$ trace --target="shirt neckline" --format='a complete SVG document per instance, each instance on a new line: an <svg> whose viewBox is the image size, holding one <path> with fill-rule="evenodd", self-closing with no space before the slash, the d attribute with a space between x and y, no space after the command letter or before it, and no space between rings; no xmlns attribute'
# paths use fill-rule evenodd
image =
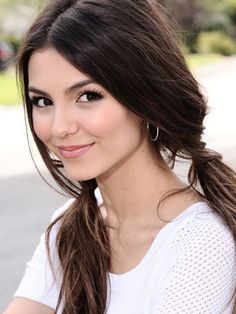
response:
<svg viewBox="0 0 236 314"><path fill-rule="evenodd" d="M186 217L190 216L194 214L207 205L207 203L203 201L201 201L193 204L189 206L173 219L165 225L160 230L155 237L147 252L146 253L138 264L130 270L124 273L118 274L110 272L108 272L110 279L115 280L124 280L136 274L139 270L143 268L149 259L155 249L156 246L162 244L165 238L173 228L173 227L177 221L184 221Z"/></svg>

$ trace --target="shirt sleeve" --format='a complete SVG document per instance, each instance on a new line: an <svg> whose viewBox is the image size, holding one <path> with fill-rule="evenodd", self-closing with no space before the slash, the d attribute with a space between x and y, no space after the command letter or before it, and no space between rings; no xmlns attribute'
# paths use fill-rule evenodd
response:
<svg viewBox="0 0 236 314"><path fill-rule="evenodd" d="M152 308L152 314L213 314L233 314L233 304L235 297L232 299L236 284L236 263L235 242L231 231L223 223L218 221L197 220L191 224L182 232L182 236L177 236L173 244L173 248L177 244L176 258L163 284L164 288L161 297L157 298L158 300Z"/></svg>
<svg viewBox="0 0 236 314"><path fill-rule="evenodd" d="M57 231L58 225L54 225L50 234L50 251L55 271L52 273L50 265L48 258L46 246L45 241L45 233L41 235L39 243L31 259L27 264L26 270L22 280L17 290L14 295L14 297L22 297L30 299L46 305L55 310L57 304L59 293L59 280L57 275L59 274L59 263L56 251L55 242ZM73 199L71 199L63 206L56 211L53 215L51 221L53 221L62 213L73 203Z"/></svg>

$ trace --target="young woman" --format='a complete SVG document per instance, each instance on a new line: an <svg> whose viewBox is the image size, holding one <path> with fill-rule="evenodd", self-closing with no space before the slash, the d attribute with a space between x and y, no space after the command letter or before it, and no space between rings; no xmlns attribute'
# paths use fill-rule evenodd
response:
<svg viewBox="0 0 236 314"><path fill-rule="evenodd" d="M188 68L160 6L153 0L53 0L36 20L27 34L19 55L18 69L22 82L22 89L30 127L35 141L46 165L57 182L72 198L68 203L56 212L48 229L27 267L24 277L6 314L48 314L52 313L123 314L185 313L232 314L235 301L236 271L235 239L236 235L236 183L235 172L223 163L220 154L207 148L202 140L203 122L207 109L205 101L194 78ZM178 157L191 161L187 184L181 181L171 169Z"/></svg>

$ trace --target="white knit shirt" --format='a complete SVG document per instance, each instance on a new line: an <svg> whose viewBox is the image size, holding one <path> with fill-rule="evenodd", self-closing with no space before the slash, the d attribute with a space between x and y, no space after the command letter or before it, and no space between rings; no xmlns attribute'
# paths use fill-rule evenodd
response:
<svg viewBox="0 0 236 314"><path fill-rule="evenodd" d="M187 208L173 220L165 225L157 235L148 251L139 264L133 269L121 275L108 273L110 285L108 292L107 314L233 314L233 299L230 303L236 284L236 255L235 244L232 234L219 216L215 213L202 201ZM43 234L31 260L27 264L25 274L14 296L28 298L49 306L55 310L59 292L59 281L54 282L47 257L45 245L45 235ZM53 219L68 208L73 200L71 200L53 214ZM56 232L54 228L51 238L51 244L53 248Z"/></svg>

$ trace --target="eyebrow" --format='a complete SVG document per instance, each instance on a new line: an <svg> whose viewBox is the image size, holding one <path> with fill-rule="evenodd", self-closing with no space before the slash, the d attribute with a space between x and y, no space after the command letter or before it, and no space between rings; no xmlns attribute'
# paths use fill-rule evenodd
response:
<svg viewBox="0 0 236 314"><path fill-rule="evenodd" d="M95 83L95 81L91 79L87 79L76 83L73 85L69 87L65 90L65 95L71 94L72 93L76 90L92 83ZM38 94L40 94L46 97L50 97L50 95L46 92L35 87L31 86L29 86L28 91L31 92Z"/></svg>

